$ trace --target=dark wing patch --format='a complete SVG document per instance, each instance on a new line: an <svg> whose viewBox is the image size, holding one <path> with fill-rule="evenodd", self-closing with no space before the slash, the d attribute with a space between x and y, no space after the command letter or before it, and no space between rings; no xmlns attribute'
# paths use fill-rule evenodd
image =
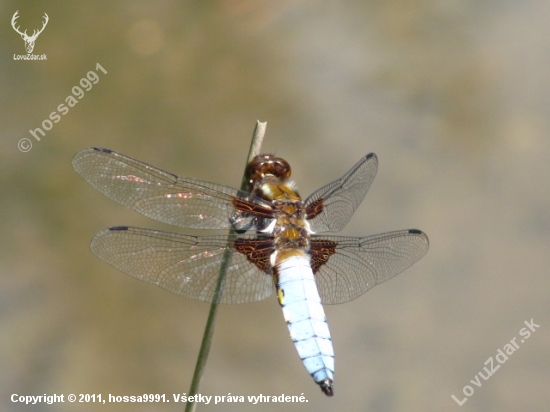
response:
<svg viewBox="0 0 550 412"><path fill-rule="evenodd" d="M255 265L258 269L267 274L271 274L271 268L270 257L274 250L274 241L272 237L267 238L236 238L234 241L234 247L236 251L246 256L249 262Z"/></svg>
<svg viewBox="0 0 550 412"><path fill-rule="evenodd" d="M336 251L337 244L336 242L324 239L313 238L310 243L310 248L309 252L311 256L311 261L310 263L314 274L316 274L322 265L326 264L328 260Z"/></svg>
<svg viewBox="0 0 550 412"><path fill-rule="evenodd" d="M310 220L314 218L321 213L324 209L323 202L323 198L321 197L308 204L305 207L306 217L309 221Z"/></svg>

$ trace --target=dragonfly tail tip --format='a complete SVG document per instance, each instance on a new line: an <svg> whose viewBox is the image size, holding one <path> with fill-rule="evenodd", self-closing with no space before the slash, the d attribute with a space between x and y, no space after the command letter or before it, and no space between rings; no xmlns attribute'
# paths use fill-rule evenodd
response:
<svg viewBox="0 0 550 412"><path fill-rule="evenodd" d="M322 392L326 395L330 397L334 395L333 387L333 383L332 379L327 378L322 381L318 382L317 382L321 388Z"/></svg>

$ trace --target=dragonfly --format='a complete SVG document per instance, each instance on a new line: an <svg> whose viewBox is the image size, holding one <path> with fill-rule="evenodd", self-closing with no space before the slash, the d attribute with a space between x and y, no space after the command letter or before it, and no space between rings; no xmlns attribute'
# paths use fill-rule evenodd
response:
<svg viewBox="0 0 550 412"><path fill-rule="evenodd" d="M246 167L247 189L242 190L189 177L181 177L106 148L89 148L77 153L72 160L73 167L86 181L109 198L149 218L181 228L207 230L229 230L229 234L200 236L134 227L118 226L101 231L92 240L91 249L95 255L126 274L190 299L227 304L255 302L276 294L294 345L307 371L328 397L334 395L334 349L323 306L348 302L360 296L376 285L397 275L425 255L429 246L428 235L415 228L362 237L350 237L318 234L337 232L344 228L367 193L377 172L378 161L374 152L364 156L342 177L322 187L303 201L291 180L291 168L287 161L274 155L257 155ZM223 287L217 287L220 275Z"/></svg>

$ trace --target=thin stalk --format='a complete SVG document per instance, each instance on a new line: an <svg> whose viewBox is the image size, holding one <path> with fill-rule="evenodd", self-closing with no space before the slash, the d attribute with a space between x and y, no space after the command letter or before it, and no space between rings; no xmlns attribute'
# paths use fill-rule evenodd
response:
<svg viewBox="0 0 550 412"><path fill-rule="evenodd" d="M198 393L202 377L206 364L213 338L215 324L226 272L232 256L232 252L229 248L225 251L222 265L219 273L213 300L210 309L203 337L188 396L192 396ZM267 123L263 122L257 121L254 131L245 167L255 156L259 154L265 133ZM187 402L185 412L194 412L196 408L196 402ZM246 190L247 184L245 173L243 173L240 190ZM232 229L230 229L229 235L237 233Z"/></svg>

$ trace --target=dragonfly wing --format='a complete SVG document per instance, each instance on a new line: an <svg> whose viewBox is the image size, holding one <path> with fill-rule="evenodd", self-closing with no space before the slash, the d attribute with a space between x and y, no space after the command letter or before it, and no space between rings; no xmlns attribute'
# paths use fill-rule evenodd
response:
<svg viewBox="0 0 550 412"><path fill-rule="evenodd" d="M99 232L92 241L91 250L100 258L125 273L144 282L156 285L184 297L209 302L213 302L221 266L226 257L226 251L237 239L254 242L253 236L212 236L198 237L181 234L131 227L116 227ZM273 277L261 271L257 267L245 254L233 252L225 273L220 303L244 303L262 300L271 295L274 290Z"/></svg>
<svg viewBox="0 0 550 412"><path fill-rule="evenodd" d="M306 199L305 203L306 215L311 227L312 231L317 233L330 232L338 232L344 228L352 216L354 212L364 198L372 183L376 174L378 163L376 155L373 152L364 157L343 176L339 179L319 189Z"/></svg>
<svg viewBox="0 0 550 412"><path fill-rule="evenodd" d="M385 233L361 238L347 237L312 237L310 250L312 267L316 276L316 281L320 296L323 304L339 304L355 299L376 285L389 279L398 274L416 262L427 252L429 245L428 237L421 231L413 229Z"/></svg>
<svg viewBox="0 0 550 412"><path fill-rule="evenodd" d="M261 217L271 217L271 207L258 198L246 192L193 178L182 178L108 149L90 148L75 154L72 163L74 168L87 181L106 196L127 207L155 220L184 228L205 229L229 229L234 220L238 220L240 212L252 212Z"/></svg>

